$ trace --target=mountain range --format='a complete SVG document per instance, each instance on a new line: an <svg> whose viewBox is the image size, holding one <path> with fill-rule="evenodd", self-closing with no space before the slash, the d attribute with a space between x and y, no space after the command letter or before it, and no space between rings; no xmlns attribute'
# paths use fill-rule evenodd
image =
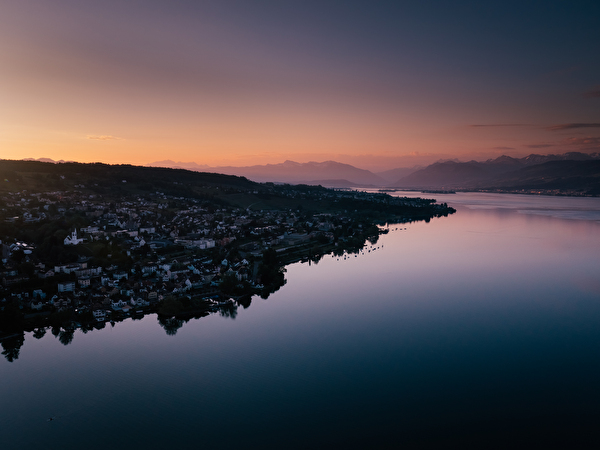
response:
<svg viewBox="0 0 600 450"><path fill-rule="evenodd" d="M476 161L461 162L457 160L440 161L425 167L398 168L376 173L347 164L333 161L300 163L289 160L279 164L256 165L243 167L227 166L219 166L213 167L192 162L178 162L166 160L151 163L146 166L185 169L200 172L206 172L240 176L256 182L266 182L319 185L338 188L359 187L379 187L422 190L497 190L508 191L539 190L590 195L600 195L600 153L568 152L570 153L544 155L534 154L521 158L514 158L506 155L480 162ZM40 158L41 161L54 162L48 158Z"/></svg>
<svg viewBox="0 0 600 450"><path fill-rule="evenodd" d="M271 164L240 167L226 166L211 167L194 163L175 162L170 160L153 162L147 166L158 167L183 168L190 170L214 172L230 175L243 176L253 181L260 182L274 182L278 183L323 185L330 187L375 186L386 186L392 180L385 178L367 170L358 168L351 165L332 161L300 163L288 160L279 164ZM409 168L408 173L413 172Z"/></svg>
<svg viewBox="0 0 600 450"><path fill-rule="evenodd" d="M596 195L600 194L600 153L587 154L575 152L558 155L541 155L533 154L523 158L515 158L504 156L482 162L473 161L465 162L448 161L435 163L401 178L392 185L393 187L411 189L461 189L465 190L482 189L497 189L513 191L523 190L572 191Z"/></svg>

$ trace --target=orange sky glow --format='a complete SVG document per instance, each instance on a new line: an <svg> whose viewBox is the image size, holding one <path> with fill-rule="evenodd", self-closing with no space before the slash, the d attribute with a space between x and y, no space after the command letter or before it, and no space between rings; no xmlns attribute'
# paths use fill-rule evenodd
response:
<svg viewBox="0 0 600 450"><path fill-rule="evenodd" d="M8 0L0 20L0 159L45 158L91 162L144 164L167 159L216 166L335 160L372 170L428 164L440 159L486 159L502 155L523 156L532 153L592 152L600 150L600 65L585 51L551 49L552 42L522 41L479 30L478 15L464 15L454 29L442 11L435 14L416 9L400 17L390 2L389 11L338 15L324 8L322 22L312 20L310 10L302 13L272 6L262 11L244 11L240 2L236 13L221 7L150 1L142 9L116 2L100 6L92 2L61 0L51 6L46 2ZM513 29L520 39L534 39L523 31L535 25L540 41L551 31L534 17ZM574 44L597 35L597 28L576 34L567 26L557 32ZM511 15L497 19L509 24ZM495 52L482 52L482 48L496 48Z"/></svg>

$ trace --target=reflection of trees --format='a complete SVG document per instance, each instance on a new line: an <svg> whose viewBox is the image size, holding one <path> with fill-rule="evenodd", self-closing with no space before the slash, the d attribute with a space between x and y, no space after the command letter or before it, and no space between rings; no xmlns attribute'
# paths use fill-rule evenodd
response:
<svg viewBox="0 0 600 450"><path fill-rule="evenodd" d="M1 345L3 349L2 354L10 363L19 358L20 349L24 342L24 333L22 332L18 335L10 337L1 341Z"/></svg>
<svg viewBox="0 0 600 450"><path fill-rule="evenodd" d="M41 339L46 333L46 328L41 327L36 329L35 329L33 333L33 337L37 339Z"/></svg>
<svg viewBox="0 0 600 450"><path fill-rule="evenodd" d="M269 285L264 287L260 294L261 298L266 299L270 296L269 295L277 291L283 286L287 283L287 281L284 277L283 273L282 272L278 282L277 283L273 283Z"/></svg>
<svg viewBox="0 0 600 450"><path fill-rule="evenodd" d="M228 318L235 319L237 315L237 305L233 304L231 305L226 305L219 308L219 312L222 317L226 317Z"/></svg>
<svg viewBox="0 0 600 450"><path fill-rule="evenodd" d="M87 322L89 323L84 323L80 328L83 333L85 334L89 331L93 331L94 330L94 326L93 322Z"/></svg>
<svg viewBox="0 0 600 450"><path fill-rule="evenodd" d="M73 341L74 333L74 329L72 328L68 328L61 331L60 332L58 338L60 342L64 345L68 345Z"/></svg>
<svg viewBox="0 0 600 450"><path fill-rule="evenodd" d="M323 258L323 254L318 252L316 252L309 256L309 263L318 264L319 261Z"/></svg>
<svg viewBox="0 0 600 450"><path fill-rule="evenodd" d="M183 326L184 322L183 320L178 319L174 317L159 316L158 315L158 320L160 325L165 331L167 335L171 336L175 336L178 330Z"/></svg>
<svg viewBox="0 0 600 450"><path fill-rule="evenodd" d="M374 245L378 242L379 238L379 235L375 235L368 238L368 242L372 245Z"/></svg>
<svg viewBox="0 0 600 450"><path fill-rule="evenodd" d="M286 283L285 276L286 269L282 265L275 250L270 248L263 252L263 257L262 262L258 269L258 278L264 287L261 293L261 298L266 299L272 293L277 291L282 286Z"/></svg>

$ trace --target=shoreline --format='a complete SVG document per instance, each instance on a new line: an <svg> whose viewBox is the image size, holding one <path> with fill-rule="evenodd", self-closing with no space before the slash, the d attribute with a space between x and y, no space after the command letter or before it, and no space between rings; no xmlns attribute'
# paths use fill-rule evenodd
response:
<svg viewBox="0 0 600 450"><path fill-rule="evenodd" d="M32 333L41 329L47 330L60 329L70 333L80 329L87 331L104 328L108 324L114 325L128 319L139 320L147 315L156 314L159 321L164 320L186 321L195 318L205 317L211 314L220 313L230 313L238 307L250 305L253 296L260 296L265 293L265 288L253 287L240 294L226 293L216 287L206 290L192 291L188 294L170 295L148 306L128 309L126 313L120 309L104 308L106 316L101 322L95 319L85 320L80 316L82 312L92 312L84 309L77 314L73 313L65 321L57 321L57 312L45 311L24 315L22 322L23 327L20 332L16 331L0 334L0 343L12 339L20 340L25 333ZM300 262L315 262L328 255L335 255L338 248L341 255L344 251L352 254L365 247L368 239L376 242L379 235L388 233L386 229L377 227L377 234L369 233L362 234L358 239L362 241L362 246L357 247L348 242L344 245L334 242L319 243L318 241L311 241L297 245L280 248L273 247L278 256L277 266L285 271L286 266ZM180 302L187 299L190 305L176 311L168 311L164 309L165 303L169 301ZM391 223L406 223L415 220L405 221ZM277 290L282 286L277 286L271 293Z"/></svg>
<svg viewBox="0 0 600 450"><path fill-rule="evenodd" d="M411 192L427 194L444 194L442 195L461 193L493 193L500 194L523 195L539 196L558 197L589 198L598 198L600 195L588 194L583 194L559 192L553 192L554 190L543 191L538 189L525 191L526 190L509 190L490 188L492 189L464 189L458 188L445 190L401 188L387 188L383 189L378 189L378 192L384 193L405 192Z"/></svg>

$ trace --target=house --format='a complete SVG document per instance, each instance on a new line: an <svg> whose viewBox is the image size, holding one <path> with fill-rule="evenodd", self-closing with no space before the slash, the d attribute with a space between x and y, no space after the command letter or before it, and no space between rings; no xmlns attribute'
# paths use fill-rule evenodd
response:
<svg viewBox="0 0 600 450"><path fill-rule="evenodd" d="M59 282L58 285L58 292L70 292L74 291L75 287L75 282L73 281L68 281L66 282Z"/></svg>
<svg viewBox="0 0 600 450"><path fill-rule="evenodd" d="M64 240L64 245L77 245L82 243L83 239L77 237L77 230L74 230L71 234L71 235L66 237Z"/></svg>
<svg viewBox="0 0 600 450"><path fill-rule="evenodd" d="M68 307L71 303L71 299L69 298L54 298L53 296L53 300L52 303L54 307L59 309Z"/></svg>
<svg viewBox="0 0 600 450"><path fill-rule="evenodd" d="M30 308L33 310L41 310L43 306L43 302L41 300L35 301L37 300L34 300L30 302Z"/></svg>
<svg viewBox="0 0 600 450"><path fill-rule="evenodd" d="M81 264L75 263L71 263L73 264L64 264L55 266L54 271L56 273L66 273L68 274L76 271L80 269L81 268Z"/></svg>
<svg viewBox="0 0 600 450"><path fill-rule="evenodd" d="M51 269L47 271L41 270L37 273L38 278L44 279L53 277L55 274L55 272Z"/></svg>
<svg viewBox="0 0 600 450"><path fill-rule="evenodd" d="M142 273L146 274L146 273L150 274L148 273L156 272L158 268L157 265L153 264L151 264L143 267L142 268Z"/></svg>
<svg viewBox="0 0 600 450"><path fill-rule="evenodd" d="M120 299L117 300L113 300L111 303L111 308L116 311L123 309L121 308L127 304Z"/></svg>
<svg viewBox="0 0 600 450"><path fill-rule="evenodd" d="M115 280L128 279L128 273L124 271L119 271L114 273L113 272L113 277Z"/></svg>
<svg viewBox="0 0 600 450"><path fill-rule="evenodd" d="M65 271L67 267L67 265L57 265L56 267L55 265L54 272L57 273L65 273Z"/></svg>
<svg viewBox="0 0 600 450"><path fill-rule="evenodd" d="M137 299L133 299L133 298L130 300L130 304L133 306L141 307L145 306L149 306L149 302L145 300L142 298L138 297Z"/></svg>

